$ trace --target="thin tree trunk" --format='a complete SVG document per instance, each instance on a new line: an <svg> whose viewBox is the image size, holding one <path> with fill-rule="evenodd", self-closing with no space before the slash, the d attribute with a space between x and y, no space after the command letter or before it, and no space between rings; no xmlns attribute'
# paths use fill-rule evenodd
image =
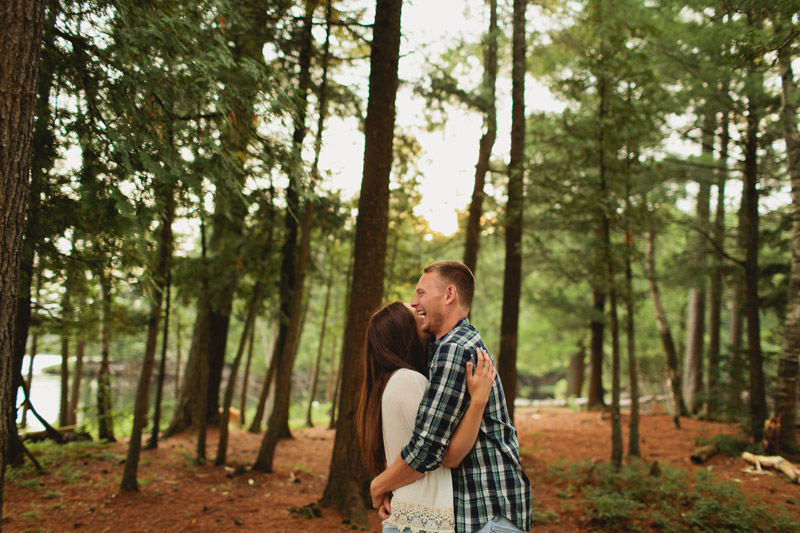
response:
<svg viewBox="0 0 800 533"><path fill-rule="evenodd" d="M34 359L38 351L38 334L35 330L31 337L31 347L29 359L29 363L27 373L27 378L25 382L29 388L31 386L33 377ZM23 428L27 427L27 419L28 407L27 403L23 403L23 408L20 425Z"/></svg>
<svg viewBox="0 0 800 533"><path fill-rule="evenodd" d="M70 405L69 398L69 349L70 343L69 335L66 331L62 331L60 340L61 348L60 381L59 420L59 426L63 427L69 425L69 409ZM66 302L62 306L63 312L62 323L62 327L66 328L68 327L66 323L72 321L67 317L69 305L68 302L68 297L64 297Z"/></svg>
<svg viewBox="0 0 800 533"><path fill-rule="evenodd" d="M800 134L797 127L797 91L793 76L791 49L788 45L779 49L778 61L782 84L782 103L781 116L787 155L787 167L791 182L792 200L792 252L787 308L777 374L777 388L775 398L775 414L780 422L779 448L790 453L797 453L798 445L796 432L797 414L798 358L800 354Z"/></svg>
<svg viewBox="0 0 800 533"><path fill-rule="evenodd" d="M709 294L709 313L708 370L708 392L706 402L707 416L712 419L716 418L719 414L723 392L720 386L720 371L722 304L724 270L721 254L714 255ZM725 227L725 189L727 178L726 166L728 161L729 129L729 117L727 111L722 115L720 141L720 168L717 175L717 199L713 231L715 246L720 252L724 251Z"/></svg>
<svg viewBox="0 0 800 533"><path fill-rule="evenodd" d="M282 294L282 313L288 321L280 326L286 332L279 336L279 345L276 349L277 362L274 406L268 422L267 429L253 469L271 473L275 449L279 440L291 436L288 426L291 388L291 376L300 337L302 322L301 315L303 303L306 266L310 250L314 205L310 198L305 202L299 253L299 258L294 257L297 253L297 225L293 206L297 205L296 191L293 186L294 176L290 176L290 185L287 191L287 239L283 248L284 258L281 277L287 280L286 292ZM293 139L295 158L299 160L306 128L307 99L311 84L310 69L313 46L313 14L318 5L318 0L306 0L299 63L298 99L300 103L295 118L295 128Z"/></svg>
<svg viewBox="0 0 800 533"><path fill-rule="evenodd" d="M764 424L767 418L765 383L763 371L763 358L760 342L760 311L758 291L758 255L759 239L758 186L757 153L759 120L752 101L748 105L747 122L747 132L745 142L745 165L743 194L744 208L745 249L746 253L745 266L745 306L748 340L749 386L749 399L751 432L755 442L761 442Z"/></svg>
<svg viewBox="0 0 800 533"><path fill-rule="evenodd" d="M246 422L246 415L247 397L251 364L253 352L256 326L254 322L254 326L251 331L248 346L247 357L244 372L241 390L240 405L240 414L239 427L243 428Z"/></svg>
<svg viewBox="0 0 800 533"><path fill-rule="evenodd" d="M255 285L251 293L244 325L236 355L232 364L224 397L220 421L218 445L215 462L217 466L225 465L226 461L229 430L230 410L232 405L238 372L248 341L252 336L257 315L258 306L261 301L269 267L272 234L270 229L267 244L263 249L258 273Z"/></svg>
<svg viewBox="0 0 800 533"><path fill-rule="evenodd" d="M306 415L306 427L313 427L312 413L312 409L318 383L319 374L321 363L326 331L330 300L333 283L333 272L334 264L332 260L329 264L329 270L321 324L317 354L312 373L312 379L309 391L309 397Z"/></svg>
<svg viewBox="0 0 800 533"><path fill-rule="evenodd" d="M592 409L605 406L604 393L602 381L602 372L604 357L604 333L605 325L604 321L605 305L605 294L603 290L595 288L592 292L594 313L590 325L590 370L588 400L588 408Z"/></svg>
<svg viewBox="0 0 800 533"><path fill-rule="evenodd" d="M744 308L745 294L743 277L745 269L737 269L734 273L729 304L730 310L729 345L729 376L727 402L726 409L729 420L738 420L744 415L743 393L746 387L744 374L745 364L744 356L746 349L743 342L744 336ZM744 242L744 210L745 200L742 196L738 213L737 248L743 252L745 247Z"/></svg>
<svg viewBox="0 0 800 533"><path fill-rule="evenodd" d="M111 287L112 289L111 274L106 266L101 266L98 272L101 292L101 313L100 330L101 362L97 378L97 411L99 440L116 441L113 428L113 416L111 400L110 353L111 316L112 302Z"/></svg>
<svg viewBox="0 0 800 533"><path fill-rule="evenodd" d="M625 239L626 249L624 255L625 285L626 330L628 361L628 371L630 394L630 410L628 456L635 457L641 457L640 442L640 430L639 381L635 333L635 314L636 310L632 263L632 259L635 250L633 237L634 233L630 223L633 213L631 202L631 186L632 164L636 157L631 153L626 162L626 175L625 208L627 215L625 219ZM632 100L630 94L628 100Z"/></svg>
<svg viewBox="0 0 800 533"><path fill-rule="evenodd" d="M341 393L341 381L344 358L344 353L339 358L338 365L336 365L335 378L331 396L331 402L330 417L328 429L335 429L337 421L337 410ZM337 346L336 339L334 339L331 361L333 366L336 361L334 355L335 355Z"/></svg>
<svg viewBox="0 0 800 533"><path fill-rule="evenodd" d="M524 102L524 79L526 70L525 55L525 0L514 0L513 31L512 104L511 146L509 166L508 196L506 208L505 233L505 262L498 376L503 384L507 409L511 422L514 420L514 403L517 387L517 373L516 369L519 313L519 305L521 292L522 238L523 214L525 117Z"/></svg>
<svg viewBox="0 0 800 533"><path fill-rule="evenodd" d="M684 401L678 355L673 339L670 326L662 302L656 274L656 240L655 229L651 228L648 232L648 239L645 269L650 287L651 297L654 305L657 324L665 355L668 381L675 411L673 414L675 417L688 416L688 410Z"/></svg>
<svg viewBox="0 0 800 533"><path fill-rule="evenodd" d="M180 386L182 355L182 331L180 313L175 313L175 328L176 332L175 336L176 352L174 388L174 398L179 398Z"/></svg>
<svg viewBox="0 0 800 533"><path fill-rule="evenodd" d="M687 340L684 370L684 394L688 409L693 414L699 413L703 407L703 384L705 320L707 292L706 268L707 252L706 236L710 234L709 229L711 180L704 175L699 178L699 188L696 200L696 221L699 231L695 237L692 263L694 267L694 277L690 291L687 330ZM712 105L707 103L705 107L702 130L702 152L710 160L713 156L713 142L716 125L716 116Z"/></svg>
<svg viewBox="0 0 800 533"><path fill-rule="evenodd" d="M389 180L392 164L395 115L395 101L397 90L402 0L377 0L370 63L369 97L365 125L365 146L363 176L356 227L352 289L343 346L342 392L333 451L327 483L321 502L324 506L333 506L341 512L344 519L354 523L366 524L366 504L369 500L368 491L369 476L362 460L360 447L356 438L355 412L362 371L361 350L369 316L382 302L389 206Z"/></svg>
<svg viewBox="0 0 800 533"><path fill-rule="evenodd" d="M69 420L67 425L77 425L77 413L80 403L80 395L82 382L86 343L86 339L82 337L78 337L76 341L76 350L75 365L73 370L72 385L70 397Z"/></svg>
<svg viewBox="0 0 800 533"><path fill-rule="evenodd" d="M496 107L496 84L498 64L497 52L498 48L497 0L489 0L490 22L485 44L484 71L483 87L486 97L484 116L484 132L479 143L478 161L475 168L475 177L466 230L466 236L464 252L464 263L475 275L477 267L477 261L480 244L480 232L484 192L485 176L488 171L493 147L496 139L497 130Z"/></svg>
<svg viewBox="0 0 800 533"><path fill-rule="evenodd" d="M155 358L163 302L169 281L169 264L172 253L173 234L172 227L175 211L175 196L171 186L163 186L162 195L164 210L161 221L156 265L153 278L154 283L146 343L141 372L136 394L133 425L120 488L124 491L133 492L138 491L137 476L143 430L147 422L150 386Z"/></svg>
<svg viewBox="0 0 800 533"><path fill-rule="evenodd" d="M621 465L624 450L623 446L620 411L620 361L619 330L617 310L617 294L615 269L611 246L610 228L611 222L605 207L601 207L602 241L603 261L605 273L605 288L609 298L609 322L612 346L612 395L610 411L611 419L612 441L611 462L618 467ZM603 202L611 205L611 195L608 189L606 155L608 107L608 82L605 75L601 75L598 80L599 110L599 121L601 125L599 129L598 150L598 171L600 179L600 197Z"/></svg>
<svg viewBox="0 0 800 533"><path fill-rule="evenodd" d="M153 418L153 424L151 436L145 448L148 449L156 449L158 446L158 442L160 427L162 400L166 377L166 369L169 334L169 327L171 311L171 271L167 268L166 277L165 297L164 308L164 316L162 332L161 358L160 359Z"/></svg>
<svg viewBox="0 0 800 533"><path fill-rule="evenodd" d="M269 340L266 351L267 355L267 371L263 381L255 414L252 422L247 432L256 434L261 432L261 425L265 415L267 401L274 381L277 360L275 356L275 347L277 343L278 330L278 326L277 322L273 320L271 324L271 330Z"/></svg>

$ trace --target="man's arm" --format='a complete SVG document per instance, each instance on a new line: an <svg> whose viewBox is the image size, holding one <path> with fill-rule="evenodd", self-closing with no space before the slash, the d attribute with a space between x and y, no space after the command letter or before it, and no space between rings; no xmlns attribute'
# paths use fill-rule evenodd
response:
<svg viewBox="0 0 800 533"><path fill-rule="evenodd" d="M401 452L401 459L413 470L420 472L432 471L440 466L451 437L466 408L467 389L466 384L466 363L470 359L464 347L456 342L447 342L439 346L432 362L430 380L418 409L414 431L410 442Z"/></svg>

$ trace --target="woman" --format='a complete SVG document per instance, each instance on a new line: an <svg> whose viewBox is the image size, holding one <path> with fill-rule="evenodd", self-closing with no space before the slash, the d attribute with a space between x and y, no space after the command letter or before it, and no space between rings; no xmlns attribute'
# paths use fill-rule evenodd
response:
<svg viewBox="0 0 800 533"><path fill-rule="evenodd" d="M427 384L426 346L431 337L421 332L416 314L408 304L393 301L373 314L368 325L364 348L365 370L358 415L360 444L369 468L376 476L397 458L401 450L411 440L418 408ZM450 468L458 466L475 443L496 372L487 353L479 349L474 372L472 363L467 363L466 373L470 404L462 420L451 438L442 466L413 483L395 490L392 501L392 514L383 524L383 533L396 533L401 531L451 533L455 530L452 481Z"/></svg>

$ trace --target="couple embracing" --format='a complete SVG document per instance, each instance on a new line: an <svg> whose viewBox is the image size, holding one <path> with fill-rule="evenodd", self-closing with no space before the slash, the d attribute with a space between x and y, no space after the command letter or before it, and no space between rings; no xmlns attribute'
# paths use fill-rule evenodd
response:
<svg viewBox="0 0 800 533"><path fill-rule="evenodd" d="M508 415L504 394L491 357L468 317L474 291L474 276L464 264L454 261L440 261L425 267L410 305L396 301L383 307L371 316L365 340L365 374L358 414L360 443L368 465L377 476L371 483L372 502L383 520L383 533L429 532L446 533L498 532L507 533L531 530L530 482L521 468L517 435Z"/></svg>

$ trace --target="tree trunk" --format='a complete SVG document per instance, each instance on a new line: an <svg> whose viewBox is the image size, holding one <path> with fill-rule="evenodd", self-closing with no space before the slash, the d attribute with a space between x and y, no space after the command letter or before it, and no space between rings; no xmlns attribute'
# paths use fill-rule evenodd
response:
<svg viewBox="0 0 800 533"><path fill-rule="evenodd" d="M273 320L271 326L269 341L266 351L267 355L267 371L263 381L255 414L252 422L247 432L256 434L261 432L261 425L265 415L267 401L271 390L273 386L277 360L275 356L275 347L277 343L278 331L278 326L277 322Z"/></svg>
<svg viewBox="0 0 800 533"><path fill-rule="evenodd" d="M721 255L724 251L725 227L725 189L727 178L727 173L724 169L728 162L729 128L729 117L727 111L722 116L720 139L720 156L719 160L721 168L717 175L717 199L713 232L715 247L719 253L714 255L709 294L709 327L708 356L707 360L708 368L708 392L706 400L706 413L709 418L713 419L718 416L724 391L720 387L721 324L722 320L722 302L724 269Z"/></svg>
<svg viewBox="0 0 800 533"><path fill-rule="evenodd" d="M312 373L312 379L309 391L309 397L306 415L306 427L313 427L312 413L312 409L318 383L319 374L322 358L329 309L330 299L333 283L333 275L334 261L329 262L329 270L321 324L317 354Z"/></svg>
<svg viewBox="0 0 800 533"><path fill-rule="evenodd" d="M687 407L692 414L698 414L703 408L703 386L704 382L703 369L705 325L707 272L705 266L707 255L706 236L710 234L709 230L710 198L711 180L703 174L698 181L699 188L696 201L696 222L699 232L695 237L692 258L694 274L690 291L687 330L687 340L684 370L684 394ZM702 131L702 152L710 161L713 156L713 142L716 125L716 118L712 104L707 103L704 112Z"/></svg>
<svg viewBox="0 0 800 533"><path fill-rule="evenodd" d="M243 428L246 422L246 417L247 397L251 364L253 352L255 336L256 325L255 322L250 334L247 355L242 383L240 401L240 414L239 427Z"/></svg>
<svg viewBox="0 0 800 533"><path fill-rule="evenodd" d="M6 454L6 464L21 465L24 459L24 449L16 427L16 410L18 390L22 384L22 367L31 319L31 288L35 255L42 238L38 222L41 211L42 190L57 155L50 95L54 77L56 54L53 33L59 8L58 2L36 2L35 10L36 16L46 7L45 17L37 38L43 43L35 53L39 58L34 73L28 72L29 65L24 65L25 75L18 78L20 83L28 83L27 74L35 76L33 83L23 90L36 91L37 97L9 108L9 114L0 116L11 127L17 119L14 115L28 105L35 106L33 130L31 144L32 153L18 153L29 166L24 177L25 183L29 188L27 203L27 219L23 229L22 244L19 261L19 281L13 342L12 377L9 403L12 407L8 414L9 433ZM13 23L18 25L23 22L15 18L21 13L16 2L0 19L4 32L9 31L10 40L2 42L10 46L15 46L12 42L23 37L19 34L12 37L10 33L12 18L6 19L6 14L14 19ZM0 74L6 73L11 64L2 63ZM18 139L24 138L32 133L26 129ZM11 79L3 82L3 90L7 89ZM3 248L3 253L11 253L10 249ZM0 203L6 207L5 200Z"/></svg>
<svg viewBox="0 0 800 533"><path fill-rule="evenodd" d="M337 344L335 337L334 339L331 357L331 367L337 369L331 374L335 377L330 396L331 407L330 412L330 417L328 429L335 429L337 421L337 412L338 404L341 394L341 381L344 358L344 354L341 354L337 365L336 362L335 356Z"/></svg>
<svg viewBox="0 0 800 533"><path fill-rule="evenodd" d="M749 388L750 422L752 435L755 442L760 442L763 432L763 427L767 417L767 411L763 362L760 341L760 309L758 291L758 255L759 239L758 186L757 153L759 120L752 101L748 103L747 124L747 132L745 142L745 165L743 195L745 206L744 212L745 246L746 255L745 264L745 306L748 340Z"/></svg>
<svg viewBox="0 0 800 533"><path fill-rule="evenodd" d="M78 337L76 341L76 354L71 387L69 417L68 425L77 425L77 414L80 404L80 395L82 382L86 343L86 339L82 337Z"/></svg>
<svg viewBox="0 0 800 533"><path fill-rule="evenodd" d="M668 380L673 402L675 417L688 416L688 410L684 401L678 355L676 350L667 316L662 303L656 270L656 237L654 227L648 231L648 239L645 270L649 282L652 301L653 301L658 328L665 354Z"/></svg>
<svg viewBox="0 0 800 533"><path fill-rule="evenodd" d="M245 321L236 355L232 364L224 397L220 421L218 447L215 462L217 466L225 465L226 461L230 415L239 367L249 338L252 341L252 333L254 329L258 307L261 301L269 265L272 236L270 223L269 236L263 250L256 282L251 294ZM252 342L250 343L252 349Z"/></svg>
<svg viewBox="0 0 800 533"><path fill-rule="evenodd" d="M166 369L169 333L169 326L171 311L171 271L167 268L166 277L165 297L164 308L164 316L162 332L161 358L160 358L153 418L153 424L151 436L146 446L146 449L156 449L158 445L161 415L161 410L166 374Z"/></svg>
<svg viewBox="0 0 800 533"><path fill-rule="evenodd" d="M0 246L2 250L0 257L0 511L2 511L5 470L11 449L19 440L16 431L15 381L21 378L21 360L15 368L14 335L18 301L20 257L24 232L24 219L29 186L34 116L36 101L36 86L43 28L45 0L9 0L0 4L0 24L3 29L0 33Z"/></svg>
<svg viewBox="0 0 800 533"><path fill-rule="evenodd" d="M116 441L113 428L113 416L111 400L110 353L111 316L112 304L111 290L112 286L110 269L102 265L97 273L100 281L101 303L100 338L101 352L101 363L97 378L97 393L98 439L112 442Z"/></svg>
<svg viewBox="0 0 800 533"><path fill-rule="evenodd" d="M588 408L592 409L605 406L604 393L602 381L602 372L604 357L604 332L605 294L603 290L596 288L592 291L594 313L590 325L590 370L588 400Z"/></svg>
<svg viewBox="0 0 800 533"><path fill-rule="evenodd" d="M161 219L157 260L153 277L154 286L152 292L152 298L145 349L140 377L136 393L133 424L120 488L124 491L133 492L138 490L137 476L143 430L147 422L150 386L155 358L164 295L168 286L170 258L172 254L173 238L172 226L175 214L175 194L170 185L162 185L160 193L164 211Z"/></svg>
<svg viewBox="0 0 800 533"><path fill-rule="evenodd" d="M343 348L342 391L336 434L328 479L321 503L338 509L346 520L356 523L366 524L366 504L369 500L368 489L369 477L363 463L360 447L356 438L355 413L363 366L361 354L366 328L370 315L382 302L389 203L389 180L392 164L395 115L395 100L398 84L398 70L402 0L377 0L371 55L367 116L365 124L365 148L361 194L359 200L355 239L353 277Z"/></svg>
<svg viewBox="0 0 800 533"><path fill-rule="evenodd" d="M488 171L493 147L496 139L497 130L496 107L496 84L498 64L497 52L498 48L497 0L489 0L490 22L485 44L484 73L483 88L485 92L484 131L479 143L478 161L476 166L474 183L465 235L464 263L475 275L477 267L477 261L480 244L479 243L484 193L485 176Z"/></svg>
<svg viewBox="0 0 800 533"><path fill-rule="evenodd" d="M60 377L59 424L61 427L69 425L69 409L70 405L69 398L69 347L70 345L68 332L62 331L60 342L61 348ZM62 306L63 313L62 322L62 327L67 328L67 313L68 303Z"/></svg>
<svg viewBox="0 0 800 533"><path fill-rule="evenodd" d="M175 348L176 354L174 388L174 398L179 398L180 386L182 355L182 331L180 314L175 312L175 338Z"/></svg>
<svg viewBox="0 0 800 533"><path fill-rule="evenodd" d="M633 215L631 203L630 178L631 174L629 158L628 163L625 201L627 214L626 221L626 250L624 258L625 266L625 296L626 318L626 330L630 395L630 410L628 456L641 457L639 428L640 424L639 389L638 376L638 366L635 337L635 315L636 309L632 265L632 258L634 251L633 230L628 222Z"/></svg>
<svg viewBox="0 0 800 533"><path fill-rule="evenodd" d="M744 294L743 269L737 269L732 283L730 300L729 339L729 375L727 401L726 409L729 420L736 420L741 418L744 412L743 393L745 389L744 366L745 362L743 356L747 350L743 347L744 329ZM744 250L744 197L742 197L738 215L737 246L740 250Z"/></svg>
<svg viewBox="0 0 800 533"><path fill-rule="evenodd" d="M514 419L514 403L517 387L517 353L519 310L522 276L521 270L522 258L522 234L523 220L525 116L524 101L524 79L526 71L525 52L525 0L514 0L513 31L512 106L511 147L509 165L508 198L506 209L505 232L505 263L498 376L503 384L507 409L512 423Z"/></svg>
<svg viewBox="0 0 800 533"><path fill-rule="evenodd" d="M582 387L584 379L585 355L585 349L583 340L578 342L578 352L571 356L568 370L567 387L567 398L573 398L580 397L582 392Z"/></svg>
<svg viewBox="0 0 800 533"><path fill-rule="evenodd" d="M775 399L775 414L780 423L779 449L796 454L798 447L796 432L797 418L796 412L797 398L798 360L800 353L800 134L797 127L797 92L793 77L791 49L788 45L779 49L779 70L782 82L782 104L781 115L787 155L787 167L791 182L792 200L792 259L788 292L788 299L777 376L777 387Z"/></svg>

